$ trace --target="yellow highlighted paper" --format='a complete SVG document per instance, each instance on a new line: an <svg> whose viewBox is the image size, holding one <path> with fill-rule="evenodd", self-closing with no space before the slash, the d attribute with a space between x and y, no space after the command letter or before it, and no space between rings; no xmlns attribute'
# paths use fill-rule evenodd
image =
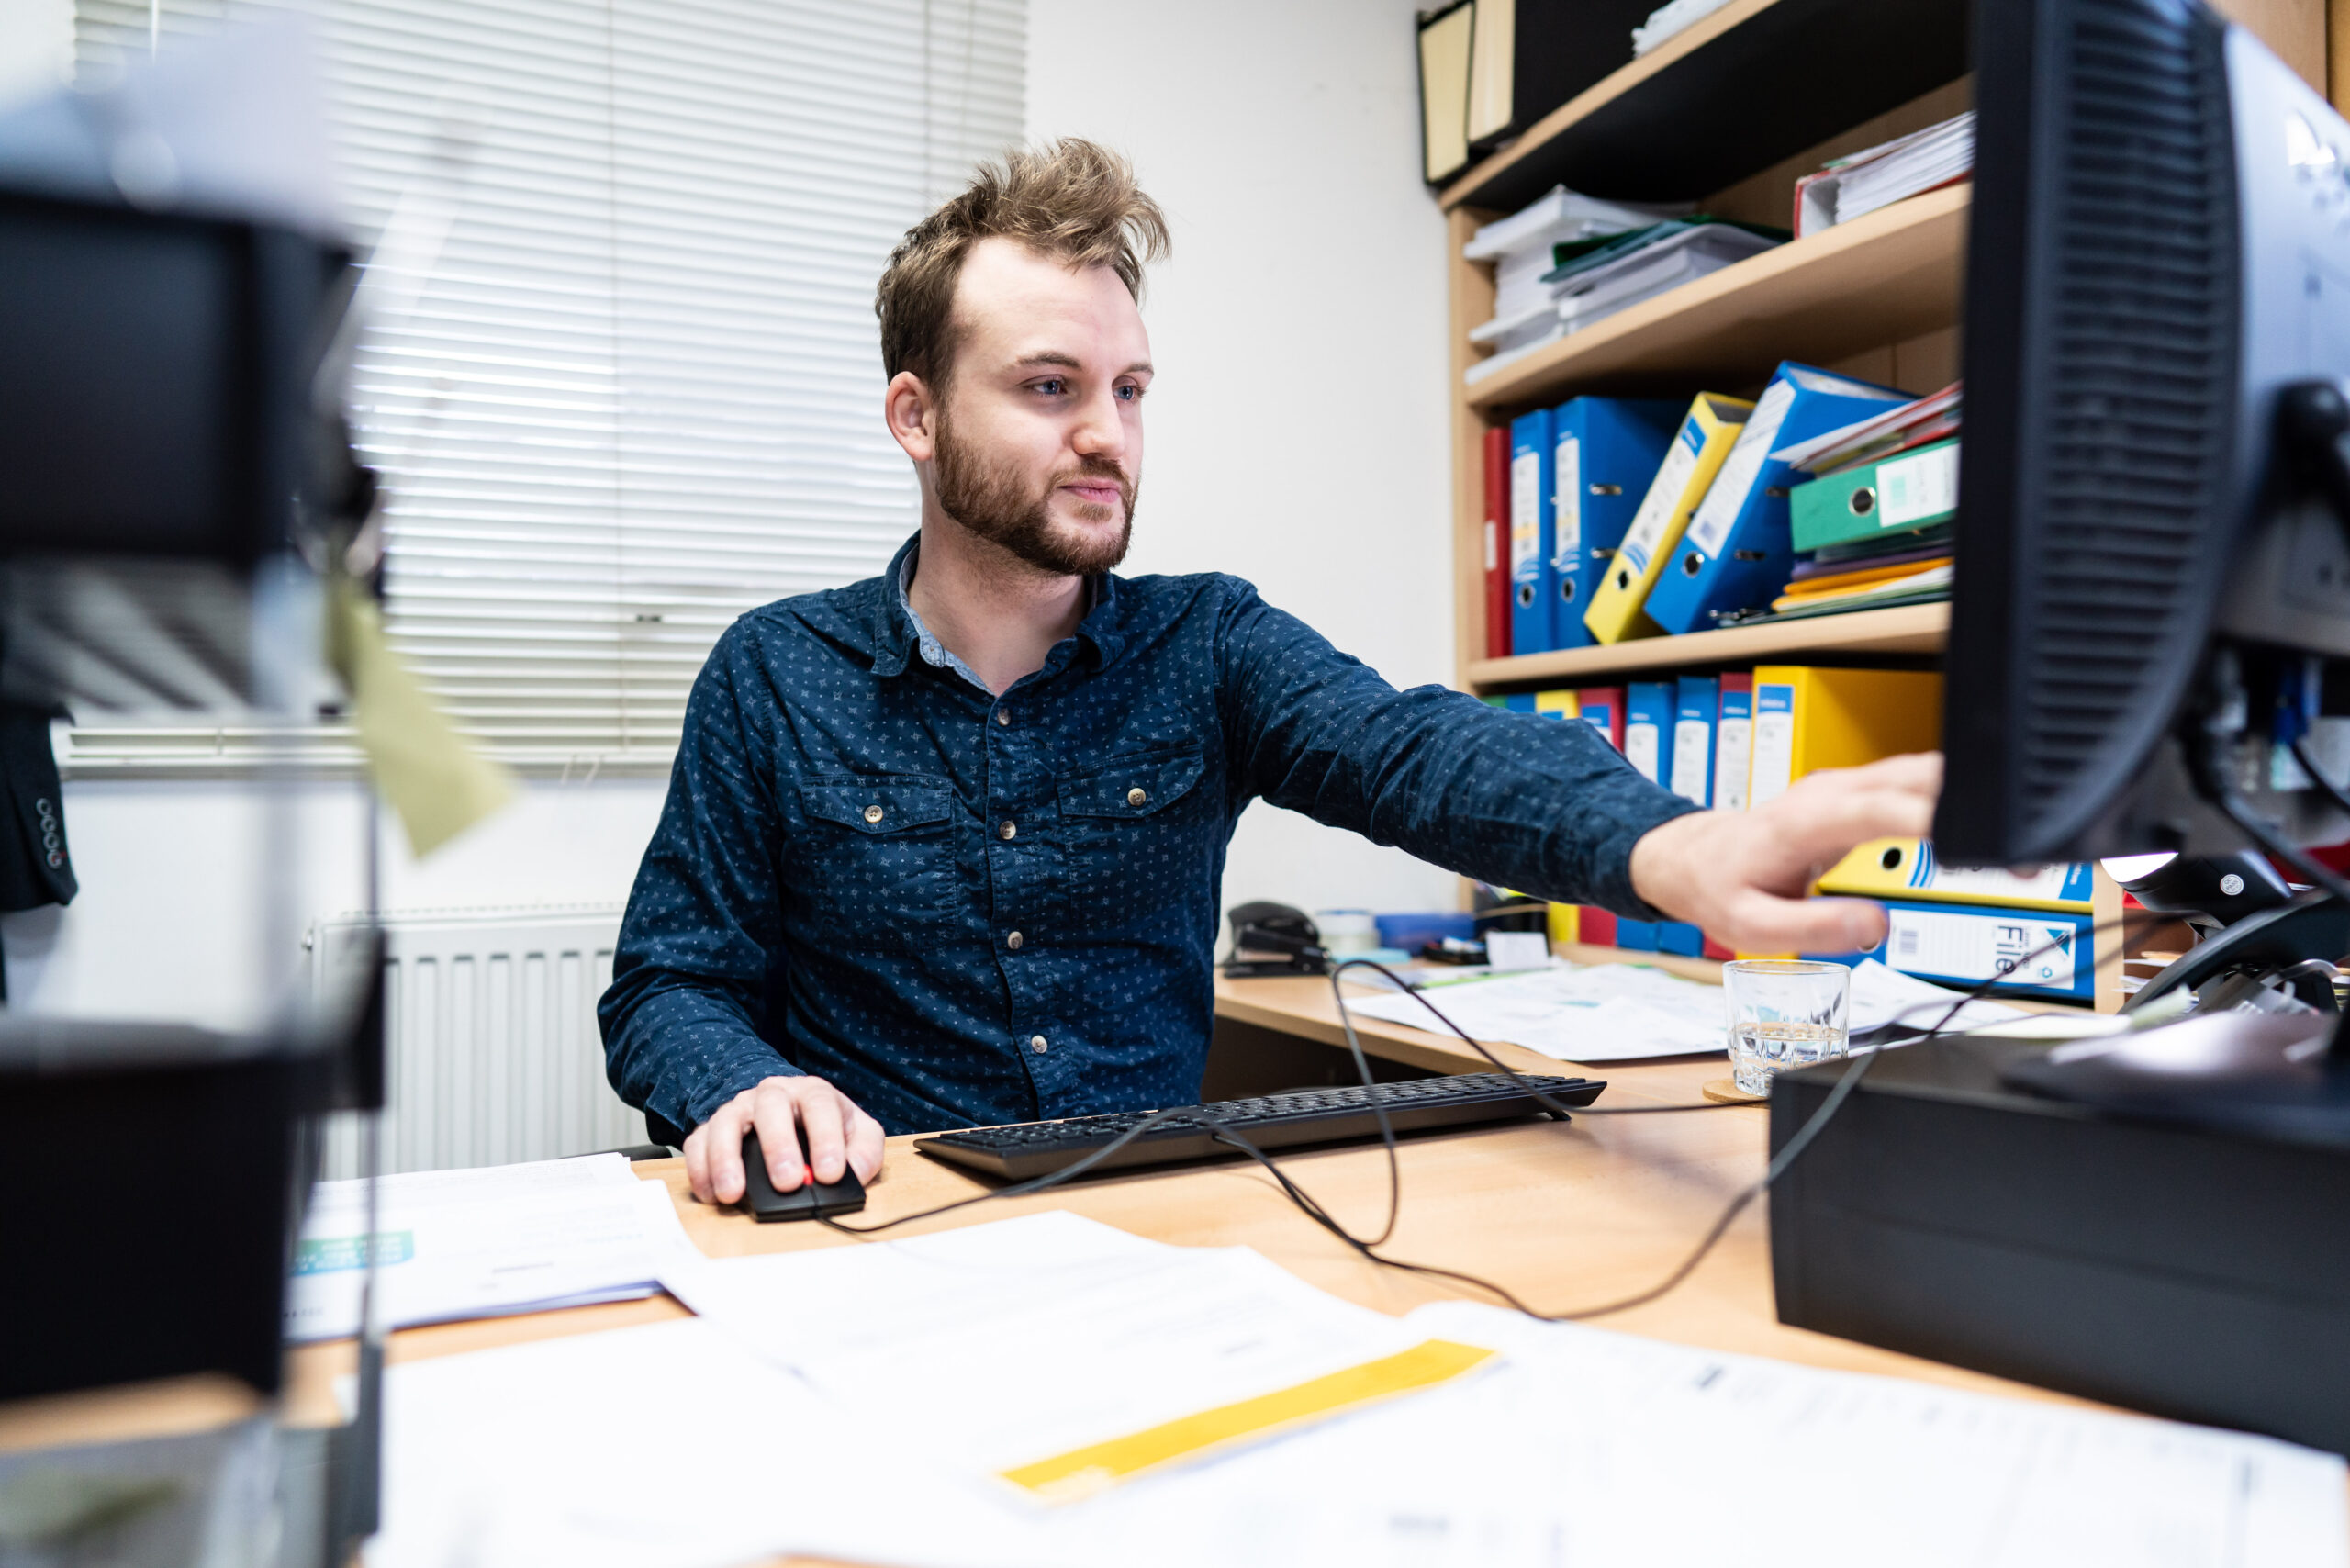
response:
<svg viewBox="0 0 2350 1568"><path fill-rule="evenodd" d="M1044 1501L1058 1503L1083 1497L1153 1467L1195 1459L1216 1450L1255 1440L1355 1407L1393 1398L1451 1380L1494 1359L1497 1351L1451 1341L1430 1339L1392 1356L1341 1370L1279 1391L1220 1406L1002 1473L1003 1478Z"/></svg>

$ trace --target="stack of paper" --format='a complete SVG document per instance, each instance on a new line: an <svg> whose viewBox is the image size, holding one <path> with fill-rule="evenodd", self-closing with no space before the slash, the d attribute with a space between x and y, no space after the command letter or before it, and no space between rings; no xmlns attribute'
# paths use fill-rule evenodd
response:
<svg viewBox="0 0 2350 1568"><path fill-rule="evenodd" d="M388 1176L379 1182L375 1246L385 1324L394 1327L641 1297L657 1294L660 1271L694 1253L664 1183L638 1180L619 1153L563 1160ZM285 1311L287 1338L300 1341L357 1333L367 1233L364 1181L319 1182L297 1247Z"/></svg>
<svg viewBox="0 0 2350 1568"><path fill-rule="evenodd" d="M1555 1568L1563 1563L1871 1565L1945 1568L2337 1568L2350 1550L2341 1460L2264 1439L1730 1355L1445 1302L1367 1331L1361 1312L1299 1284L1256 1283L1210 1253L1163 1247L1065 1216L1035 1216L903 1243L836 1252L838 1272L756 1280L742 1298L770 1346L819 1371L801 1377L710 1320L621 1330L394 1367L386 1377L386 1529L367 1551L371 1568L565 1562L576 1568L714 1568L785 1551L930 1568L1083 1564L1376 1562L1394 1568ZM1317 1330L1353 1349L1434 1341L1497 1350L1476 1372L1399 1399L1361 1402L1266 1442L1158 1469L1083 1497L1052 1505L980 1472L1081 1407L1132 1421L1218 1350L1259 1370L1315 1365ZM889 1316L897 1366L850 1322L860 1305ZM1107 1322L1053 1305L1059 1282L1080 1282ZM652 1419L614 1418L613 1389L632 1390ZM1115 1301L1110 1282L1172 1293L1173 1300ZM966 1333L952 1320L957 1301L988 1327Z"/></svg>
<svg viewBox="0 0 2350 1568"><path fill-rule="evenodd" d="M1824 476L1947 438L1960 431L1963 416L1963 382L1955 382L1939 391L1773 453L1773 456L1810 476Z"/></svg>
<svg viewBox="0 0 2350 1568"><path fill-rule="evenodd" d="M1643 24L1631 29L1635 58L1646 55L1669 39L1728 4L1728 0L1668 0L1667 4L1651 12Z"/></svg>
<svg viewBox="0 0 2350 1568"><path fill-rule="evenodd" d="M1495 321L1472 333L1472 338L1495 343L1496 353L1468 367L1465 379L1472 386L1533 351L1676 286L1783 242L1785 233L1695 216L1654 223L1588 247L1557 246L1561 261L1535 280L1549 294L1548 315L1540 303L1530 300L1513 315L1497 314Z"/></svg>
<svg viewBox="0 0 2350 1568"><path fill-rule="evenodd" d="M1473 1039L1513 1043L1559 1059L1584 1063L1718 1052L1725 1050L1725 1017L1722 990L1646 966L1621 964L1588 966L1560 964L1542 970L1426 988L1423 994ZM1351 1013L1442 1033L1444 1026L1415 996L1387 995L1348 1001Z"/></svg>
<svg viewBox="0 0 2350 1568"><path fill-rule="evenodd" d="M1727 1018L1723 989L1639 964L1558 965L1540 971L1424 987L1422 993L1473 1039L1511 1043L1561 1060L1581 1063L1717 1053L1726 1050ZM1920 1033L1937 1025L1960 994L1895 972L1871 958L1854 969L1847 1025L1856 1035L1897 1021ZM1350 1013L1442 1033L1445 1026L1415 997L1391 994L1348 1001ZM1969 1028L2021 1016L2005 1005L1974 1001L1943 1026L1948 1030Z"/></svg>
<svg viewBox="0 0 2350 1568"><path fill-rule="evenodd" d="M1471 330L1471 341L1507 353L1521 353L1558 336L1554 290L1543 279L1554 267L1556 248L1646 227L1663 218L1689 211L1686 204L1655 206L1616 203L1585 196L1560 186L1518 212L1481 228L1462 250L1465 260L1494 262L1496 292L1494 319Z"/></svg>
<svg viewBox="0 0 2350 1568"><path fill-rule="evenodd" d="M1904 198L1964 180L1972 173L1975 140L1975 112L1970 110L1935 126L1827 163L1820 171L1798 180L1796 190L1796 230L1799 236L1847 222Z"/></svg>
<svg viewBox="0 0 2350 1568"><path fill-rule="evenodd" d="M1394 1397L1449 1380L1491 1359L1483 1349L1427 1340L1389 1317L1318 1293L1248 1249L1181 1249L1144 1240L1060 1211L893 1244L725 1260L668 1282L690 1306L847 1406L914 1410L935 1406L947 1370L957 1386L1020 1392L990 1402L985 1420L937 1425L919 1439L945 1462L999 1480L1037 1501L1065 1501L1169 1464L1248 1444L1368 1401Z"/></svg>

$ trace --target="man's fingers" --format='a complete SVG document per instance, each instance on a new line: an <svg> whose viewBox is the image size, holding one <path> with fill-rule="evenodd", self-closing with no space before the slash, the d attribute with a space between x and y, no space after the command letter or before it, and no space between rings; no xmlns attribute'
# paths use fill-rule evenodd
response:
<svg viewBox="0 0 2350 1568"><path fill-rule="evenodd" d="M696 1200L704 1203L714 1203L710 1182L706 1150L709 1143L706 1128L698 1128L687 1137L683 1150L687 1164L690 1190Z"/></svg>
<svg viewBox="0 0 2350 1568"><path fill-rule="evenodd" d="M1718 937L1726 937L1734 947L1745 952L1844 954L1872 949L1886 938L1886 918L1881 906L1865 900L1824 898L1787 899L1757 893L1736 901Z"/></svg>
<svg viewBox="0 0 2350 1568"><path fill-rule="evenodd" d="M879 1172L883 1160L885 1134L878 1121L851 1104L846 1134L848 1163L862 1182L871 1183Z"/></svg>
<svg viewBox="0 0 2350 1568"><path fill-rule="evenodd" d="M827 1084L811 1083L798 1098L800 1115L807 1135L808 1162L815 1181L821 1183L837 1182L847 1166L843 1111L845 1099Z"/></svg>
<svg viewBox="0 0 2350 1568"><path fill-rule="evenodd" d="M760 1087L753 1106L753 1120L758 1134L769 1179L778 1193L797 1190L804 1175L799 1132L799 1108L792 1090L771 1081Z"/></svg>
<svg viewBox="0 0 2350 1568"><path fill-rule="evenodd" d="M1836 859L1858 843L1886 837L1921 838L1931 831L1935 797L1902 787L1849 786L1783 797L1778 827L1790 845L1812 858Z"/></svg>
<svg viewBox="0 0 2350 1568"><path fill-rule="evenodd" d="M741 1147L744 1120L740 1096L719 1109L697 1133L704 1138L703 1153L710 1201L718 1204L740 1202L745 1189L741 1159Z"/></svg>

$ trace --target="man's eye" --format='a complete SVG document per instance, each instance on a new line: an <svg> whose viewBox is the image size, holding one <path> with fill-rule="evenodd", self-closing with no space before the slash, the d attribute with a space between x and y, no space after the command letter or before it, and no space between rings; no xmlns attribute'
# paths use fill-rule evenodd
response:
<svg viewBox="0 0 2350 1568"><path fill-rule="evenodd" d="M1035 385L1035 389L1049 396L1058 396L1066 388L1066 381L1062 378L1048 378Z"/></svg>
<svg viewBox="0 0 2350 1568"><path fill-rule="evenodd" d="M1123 400L1130 402L1138 401L1144 389L1137 386L1128 385L1120 386L1117 390L1117 396Z"/></svg>

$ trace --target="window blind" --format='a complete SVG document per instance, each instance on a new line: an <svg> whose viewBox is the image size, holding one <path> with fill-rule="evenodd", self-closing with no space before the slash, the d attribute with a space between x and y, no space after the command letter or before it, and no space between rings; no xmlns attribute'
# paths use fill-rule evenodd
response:
<svg viewBox="0 0 2350 1568"><path fill-rule="evenodd" d="M404 319L371 325L350 391L359 444L387 481L387 622L394 644L464 729L510 763L563 769L666 767L691 683L717 634L749 607L874 574L917 521L912 476L883 427L873 289L889 251L909 226L1021 134L1025 0L310 0L357 237L371 245L402 195L430 180L436 137L461 124L472 147L447 239ZM76 0L77 57L87 73L284 0ZM233 766L259 739L230 728L76 728L69 761L82 767ZM348 756L345 731L321 724L308 749Z"/></svg>

